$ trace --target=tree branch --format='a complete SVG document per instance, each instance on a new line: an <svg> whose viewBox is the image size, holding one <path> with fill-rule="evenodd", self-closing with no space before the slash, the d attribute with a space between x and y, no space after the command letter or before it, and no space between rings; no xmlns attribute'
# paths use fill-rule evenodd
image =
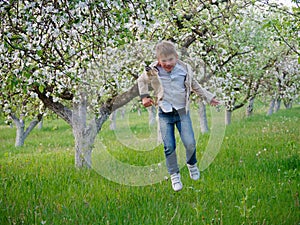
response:
<svg viewBox="0 0 300 225"><path fill-rule="evenodd" d="M52 97L47 97L45 93L44 92L42 93L39 89L37 85L36 87L35 85L34 90L38 95L39 99L44 103L45 107L49 108L52 111L59 116L64 120L72 127L72 111L67 107L62 104L63 103L58 102L54 102Z"/></svg>
<svg viewBox="0 0 300 225"><path fill-rule="evenodd" d="M279 35L281 39L281 41L282 39L284 43L294 52L299 56L300 56L300 52L299 52L292 46L288 43L286 39L282 36L277 28L273 23L272 25L275 30L278 36Z"/></svg>
<svg viewBox="0 0 300 225"><path fill-rule="evenodd" d="M252 51L250 49L249 51L243 52L236 52L228 57L220 66L221 67L223 67L225 65L231 60L235 57L241 55L246 54Z"/></svg>
<svg viewBox="0 0 300 225"><path fill-rule="evenodd" d="M29 123L31 124L29 125L24 133L24 140L34 128L37 124L41 121L43 114L38 114L37 119L35 119Z"/></svg>
<svg viewBox="0 0 300 225"><path fill-rule="evenodd" d="M134 98L138 96L139 96L138 86L137 82L135 85L130 88L130 89L123 93L118 95L113 99L112 104L112 111L113 111L123 106L129 102Z"/></svg>

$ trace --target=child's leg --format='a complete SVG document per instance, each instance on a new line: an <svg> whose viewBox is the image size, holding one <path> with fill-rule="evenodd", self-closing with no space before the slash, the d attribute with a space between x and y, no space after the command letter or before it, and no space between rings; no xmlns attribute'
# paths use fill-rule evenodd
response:
<svg viewBox="0 0 300 225"><path fill-rule="evenodd" d="M166 163L168 170L169 174L179 173L179 168L177 162L177 158L175 148L176 150L176 143L174 131L173 113L164 113L160 112L159 115L159 123L161 135L164 145L164 152L166 159Z"/></svg>
<svg viewBox="0 0 300 225"><path fill-rule="evenodd" d="M193 131L191 119L189 113L188 114L184 114L180 115L180 120L176 125L180 134L181 139L185 147L186 151L186 158L187 164L194 165L196 162L197 164L196 153L196 144Z"/></svg>

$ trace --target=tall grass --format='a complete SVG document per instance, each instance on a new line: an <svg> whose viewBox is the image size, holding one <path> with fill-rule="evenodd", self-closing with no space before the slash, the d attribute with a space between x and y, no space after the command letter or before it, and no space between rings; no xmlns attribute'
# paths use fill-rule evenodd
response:
<svg viewBox="0 0 300 225"><path fill-rule="evenodd" d="M14 148L15 129L1 125L0 130L0 224L150 224L223 224L228 225L243 224L298 225L300 221L299 193L300 187L299 157L300 142L299 138L300 106L289 110L282 110L269 117L259 113L249 118L237 118L227 127L223 142L219 153L209 168L202 172L200 180L196 182L189 179L187 168L183 167L181 171L184 189L176 194L171 188L170 181L166 180L147 186L128 186L109 181L94 170L83 169L79 170L74 167L74 156L72 131L62 120L45 120L43 130L34 130L27 139L24 147ZM98 137L112 155L121 161L136 165L146 165L159 162L164 158L161 144L150 151L135 151L119 142L114 132L110 130L107 121ZM139 117L135 113L131 113L130 127L134 134L147 137L149 129L146 112ZM199 135L197 151L200 160L210 135Z"/></svg>

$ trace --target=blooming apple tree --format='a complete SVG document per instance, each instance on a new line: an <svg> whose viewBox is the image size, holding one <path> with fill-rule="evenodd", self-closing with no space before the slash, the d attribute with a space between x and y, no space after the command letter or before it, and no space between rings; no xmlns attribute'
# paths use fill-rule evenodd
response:
<svg viewBox="0 0 300 225"><path fill-rule="evenodd" d="M79 167L90 164L90 153L95 136L100 130L102 125L112 111L125 104L138 94L136 85L131 85L139 72L131 67L134 62L137 68L141 68L141 64L148 55L140 56L147 48L140 45L124 45L140 39L140 34L147 34L147 25L155 21L151 13L161 6L160 1L56 1L52 2L46 1L4 1L0 2L1 24L1 44L0 48L1 72L1 81L7 85L5 93L1 95L1 103L7 112L20 109L12 106L29 100L35 102L29 106L38 105L37 98L48 108L58 115L71 125L75 137L76 159L75 163ZM93 112L94 117L89 121L90 116L87 111ZM35 107L26 109L26 111L38 111Z"/></svg>

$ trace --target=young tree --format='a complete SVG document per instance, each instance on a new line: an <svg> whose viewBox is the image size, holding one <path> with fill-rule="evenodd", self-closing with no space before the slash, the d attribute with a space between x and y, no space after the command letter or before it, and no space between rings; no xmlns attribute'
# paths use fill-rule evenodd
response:
<svg viewBox="0 0 300 225"><path fill-rule="evenodd" d="M18 147L23 146L26 138L34 128L41 120L43 116L44 112L43 105L38 99L36 94L27 89L27 85L21 78L19 68L18 68L21 59L15 58L14 64L17 66L10 68L14 70L14 74L9 71L5 71L6 74L1 75L0 79L0 83L2 84L0 96L0 110L1 108L8 122L12 120L16 127L16 133L15 146ZM28 126L25 129L26 121L31 120ZM30 109L35 108L35 111Z"/></svg>
<svg viewBox="0 0 300 225"><path fill-rule="evenodd" d="M286 108L291 108L293 103L299 96L300 81L299 66L297 58L297 56L293 55L289 55L287 56L282 58L278 63L276 69L278 73L277 80L276 85L277 83L278 91L278 96L280 96L279 101L282 99ZM278 108L280 103L277 103Z"/></svg>

